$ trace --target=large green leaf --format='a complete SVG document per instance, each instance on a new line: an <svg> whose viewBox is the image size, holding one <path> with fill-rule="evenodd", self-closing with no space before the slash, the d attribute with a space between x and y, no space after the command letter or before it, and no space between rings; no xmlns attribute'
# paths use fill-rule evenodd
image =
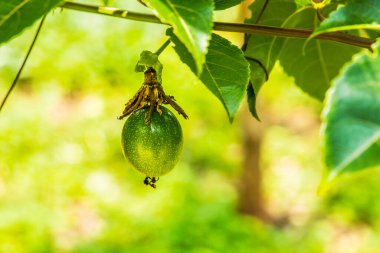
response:
<svg viewBox="0 0 380 253"><path fill-rule="evenodd" d="M329 173L328 179L331 180L341 173L360 170L375 166L380 164L380 55L378 51L375 55L369 55L364 52L342 71L342 74L334 82L332 87L329 92L325 108L323 114L323 132L325 147L325 158Z"/></svg>
<svg viewBox="0 0 380 253"><path fill-rule="evenodd" d="M303 6L310 5L312 4L312 0L295 0L294 2L299 6Z"/></svg>
<svg viewBox="0 0 380 253"><path fill-rule="evenodd" d="M222 103L226 110L230 120L232 121L244 97L249 79L249 65L240 49L227 40L220 36L212 33L212 37L206 58L200 78L203 83ZM175 45L174 49L184 63L188 65L193 72L196 73L195 65L194 61L189 52L186 48L173 33L171 29L168 29L167 33Z"/></svg>
<svg viewBox="0 0 380 253"><path fill-rule="evenodd" d="M255 107L255 103L256 97L263 84L267 81L267 74L269 74L278 58L284 43L286 39L273 36L251 35L248 39L248 43L245 52L245 54L250 63L251 77L250 77L253 88L254 91L249 90L248 97L249 107L252 114L258 119L258 116ZM245 22L251 24L258 23L263 25L276 26L282 26L285 22L296 10L296 5L293 0L273 0L268 2L265 0L256 0L250 7L252 14L251 18ZM265 9L261 16L261 10L265 7Z"/></svg>
<svg viewBox="0 0 380 253"><path fill-rule="evenodd" d="M302 6L313 5L317 8L321 8L322 9L326 6L330 4L334 4L335 5L339 4L343 4L347 2L347 0L318 0L320 1L314 0L295 0L298 6Z"/></svg>
<svg viewBox="0 0 380 253"><path fill-rule="evenodd" d="M351 0L344 6L331 13L329 17L321 23L312 36L315 36L321 33L328 32L347 30L358 29L365 29L380 30L380 0Z"/></svg>
<svg viewBox="0 0 380 253"><path fill-rule="evenodd" d="M311 96L320 100L323 100L326 92L330 85L330 83L338 74L341 67L347 62L351 60L353 55L360 50L355 47L334 42L318 40L313 39L309 41L304 49L305 39L287 39L280 56L280 61L286 73L294 77L296 85ZM318 22L314 9L308 8L294 15L291 22L291 27L302 28L313 28Z"/></svg>
<svg viewBox="0 0 380 253"><path fill-rule="evenodd" d="M215 8L215 10L223 10L234 6L239 4L244 0L214 0Z"/></svg>
<svg viewBox="0 0 380 253"><path fill-rule="evenodd" d="M146 4L151 8L155 10L158 16L162 22L169 23L174 29L174 33L190 52L194 59L196 66L196 73L199 74L202 72L202 67L205 61L205 57L212 31L212 22L213 0L207 0L145 0Z"/></svg>
<svg viewBox="0 0 380 253"><path fill-rule="evenodd" d="M0 44L7 41L16 35L20 33L27 27L31 25L55 6L63 0L0 0Z"/></svg>

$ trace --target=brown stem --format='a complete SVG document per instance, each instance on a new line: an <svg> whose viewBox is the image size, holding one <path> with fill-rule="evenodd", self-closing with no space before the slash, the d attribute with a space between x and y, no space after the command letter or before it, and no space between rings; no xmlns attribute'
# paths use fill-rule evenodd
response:
<svg viewBox="0 0 380 253"><path fill-rule="evenodd" d="M214 22L214 26L213 29L217 31L223 31L253 34L259 34L283 37L300 38L308 38L313 32L313 30L307 29L296 29L284 28L252 24L231 23L219 22ZM68 2L64 2L60 7L79 11L93 13L115 17L133 20L153 23L164 24L154 15L132 12L111 7L97 6ZM321 34L315 37L317 39L334 41L337 42L356 46L369 49L371 50L371 45L376 41L361 37L348 35L338 32L334 32L332 33L327 33Z"/></svg>
<svg viewBox="0 0 380 253"><path fill-rule="evenodd" d="M319 8L317 10L317 15L320 22L324 21L325 19L324 15L322 14L322 10L323 9Z"/></svg>
<svg viewBox="0 0 380 253"><path fill-rule="evenodd" d="M256 19L255 23L258 24L261 18L265 11L267 6L268 6L269 0L266 0L261 10L260 11L260 12Z"/></svg>
<svg viewBox="0 0 380 253"><path fill-rule="evenodd" d="M277 36L281 37L300 38L308 38L313 32L314 30L306 29L281 28L268 26L247 24L226 23L218 22L214 22L214 30L222 31L237 32L252 34L257 34ZM321 34L315 37L316 39L327 40L333 41L356 46L364 48L371 49L371 45L376 41L365 38L356 36L348 35L338 32L328 33Z"/></svg>
<svg viewBox="0 0 380 253"><path fill-rule="evenodd" d="M146 7L148 6L141 0L138 0L139 3Z"/></svg>

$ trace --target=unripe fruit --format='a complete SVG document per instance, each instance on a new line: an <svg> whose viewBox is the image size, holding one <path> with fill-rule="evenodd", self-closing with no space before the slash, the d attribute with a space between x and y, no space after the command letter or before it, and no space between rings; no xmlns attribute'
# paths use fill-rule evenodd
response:
<svg viewBox="0 0 380 253"><path fill-rule="evenodd" d="M171 111L164 107L160 106L159 108L162 112L161 116L155 109L150 116L150 125L145 124L145 116L149 108L144 108L132 113L126 121L123 128L122 135L122 147L124 155L137 170L149 177L158 177L167 173L172 170L178 161L183 147L183 139L181 126L176 118Z"/></svg>

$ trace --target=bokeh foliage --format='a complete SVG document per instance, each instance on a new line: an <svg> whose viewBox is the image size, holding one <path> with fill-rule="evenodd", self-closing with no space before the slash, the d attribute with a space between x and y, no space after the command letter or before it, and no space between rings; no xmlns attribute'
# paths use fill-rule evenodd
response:
<svg viewBox="0 0 380 253"><path fill-rule="evenodd" d="M160 56L163 63L163 84L168 94L174 95L190 116L188 122L179 118L184 130L185 148L181 162L171 173L160 180L156 191L142 185L143 176L134 171L121 155L120 136L123 122L116 120L128 98L132 96L142 82L142 74L133 72L141 50L156 50L165 40L163 26L118 20L73 12L56 10L48 19L28 65L18 86L0 116L0 253L44 252L258 252L377 252L380 248L380 204L376 201L380 190L377 171L368 171L359 178L343 181L344 189L322 197L315 195L322 165L316 162L320 156L318 130L321 105L300 92L277 65L272 76L260 93L266 102L267 118L275 118L279 121L269 126L264 137L262 164L264 176L264 202L273 217L287 216L290 222L282 229L238 213L237 208L238 196L237 185L241 171L243 134L240 126L243 115L239 114L236 122L230 125L220 104L207 90L179 60L171 48ZM20 37L0 49L0 93L4 94L33 35L33 31L29 30ZM139 8L131 3L124 3L124 7Z"/></svg>

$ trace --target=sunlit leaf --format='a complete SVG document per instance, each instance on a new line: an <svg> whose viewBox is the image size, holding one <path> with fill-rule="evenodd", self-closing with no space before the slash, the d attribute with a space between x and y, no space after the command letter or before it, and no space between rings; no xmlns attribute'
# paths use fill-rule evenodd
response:
<svg viewBox="0 0 380 253"><path fill-rule="evenodd" d="M370 55L364 53L357 57L351 64L344 68L341 75L335 80L328 96L326 106L324 110L323 127L323 131L325 147L325 158L329 173L330 180L342 173L366 169L380 164L380 54Z"/></svg>
<svg viewBox="0 0 380 253"><path fill-rule="evenodd" d="M200 79L203 83L222 103L226 110L230 120L232 121L245 95L246 90L249 77L249 65L240 49L227 40L220 36L213 33L206 59ZM196 73L195 64L193 59L188 51L173 33L171 29L166 32L171 38L175 45L174 49L180 57L183 62L188 65L193 72Z"/></svg>
<svg viewBox="0 0 380 253"><path fill-rule="evenodd" d="M351 0L344 6L331 13L329 17L321 23L314 33L313 36L321 33L328 32L347 30L358 29L365 29L380 30L380 1L376 0Z"/></svg>
<svg viewBox="0 0 380 253"><path fill-rule="evenodd" d="M334 5L338 4L342 4L348 1L346 0L295 0L298 6L302 7L303 6L312 5L316 8L323 8L328 5L330 4L334 4Z"/></svg>
<svg viewBox="0 0 380 253"><path fill-rule="evenodd" d="M112 0L101 0L101 2L102 2L104 6L108 6L112 4L113 4L114 1Z"/></svg>
<svg viewBox="0 0 380 253"><path fill-rule="evenodd" d="M27 27L33 24L37 20L44 15L55 6L63 0L5 0L7 1L2 0L0 3L0 44L5 42L23 31Z"/></svg>
<svg viewBox="0 0 380 253"><path fill-rule="evenodd" d="M239 4L244 0L214 0L215 10L223 10L234 6Z"/></svg>
<svg viewBox="0 0 380 253"><path fill-rule="evenodd" d="M202 72L202 67L205 61L205 56L207 52L207 48L211 37L212 27L212 22L213 0L188 0L184 1L180 0L144 0L150 8L154 9L157 15L162 22L169 23L174 29L174 33L190 52L194 59L196 67L196 73L199 74Z"/></svg>
<svg viewBox="0 0 380 253"><path fill-rule="evenodd" d="M157 75L157 79L160 83L162 80L162 71L163 67L161 63L158 59L158 56L155 54L149 51L144 51L140 54L140 58L135 67L135 72L144 72L150 68L150 67L156 70Z"/></svg>

